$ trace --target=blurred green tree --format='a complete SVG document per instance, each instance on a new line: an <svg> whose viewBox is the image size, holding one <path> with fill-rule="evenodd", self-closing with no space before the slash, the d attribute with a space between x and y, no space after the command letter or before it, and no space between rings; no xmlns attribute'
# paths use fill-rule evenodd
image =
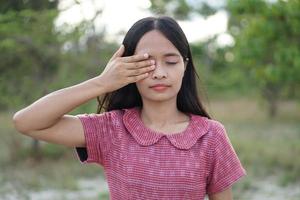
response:
<svg viewBox="0 0 300 200"><path fill-rule="evenodd" d="M200 13L203 17L207 17L213 15L217 10L217 8L212 6L205 1L197 0L192 1L186 0L151 0L151 5L150 10L154 13L160 15L166 15L171 16L177 19L182 20L190 19L195 13Z"/></svg>
<svg viewBox="0 0 300 200"><path fill-rule="evenodd" d="M274 117L277 112L278 102L285 88L289 88L291 91L295 91L298 86L299 90L300 75L300 1L296 0L267 2L262 0L241 1L233 0L228 0L227 8L230 13L229 29L236 41L234 49L234 60L235 66L244 70L254 80L253 83L258 86L264 99L268 102L269 108L269 116Z"/></svg>
<svg viewBox="0 0 300 200"><path fill-rule="evenodd" d="M56 6L58 1L20 1L1 1L0 6L1 13L0 16L0 66L0 90L2 95L0 97L0 109L3 110L18 105L23 106L33 101L31 100L46 92L47 85L51 82L59 65L61 41L59 41L58 36L54 29L53 21L58 13Z"/></svg>
<svg viewBox="0 0 300 200"><path fill-rule="evenodd" d="M27 9L41 11L41 10L56 9L59 1L57 0L50 0L52 1L46 0L41 0L37 1L33 0L25 0L27 1L21 0L11 0L9 1L0 1L0 13L5 13L11 11L17 11L15 12L21 11Z"/></svg>
<svg viewBox="0 0 300 200"><path fill-rule="evenodd" d="M70 85L81 80L95 76L95 68L100 65L104 68L107 56L112 53L116 45L104 41L105 31L105 26L102 32L96 31L94 20L102 13L102 9L96 8L94 17L89 20L83 20L78 24L64 24L62 28L56 27L54 23L58 15L62 11L57 9L58 1L51 1L47 0L39 1L29 0L27 1L19 0L13 1L4 1L0 2L0 57L2 61L0 63L0 91L2 95L0 97L0 110L15 109L23 107L31 103L36 99L48 93L52 90ZM80 1L72 1L68 7L64 8L66 10L76 4L80 5Z"/></svg>
<svg viewBox="0 0 300 200"><path fill-rule="evenodd" d="M96 76L95 72L95 68L100 65L104 67L105 60L108 54L111 54L115 46L111 45L105 45L104 38L105 31L97 32L94 21L102 12L100 9L96 10L94 18L90 20L84 20L79 24L73 25L64 24L64 30L59 30L54 23L60 11L57 7L59 1L40 0L42 1L28 0L0 1L0 4L0 67L0 110L17 109L28 105L38 98L45 95L55 89L65 87L81 80ZM33 139L32 151L37 159L40 157L39 141ZM70 6L76 4L80 5L80 1L75 1ZM86 106L85 113L91 107ZM93 109L96 111L96 104Z"/></svg>
<svg viewBox="0 0 300 200"><path fill-rule="evenodd" d="M58 37L58 35L54 30L54 26L53 22L58 13L57 6L58 1L51 1L45 0L39 1L29 0L27 1L17 0L11 1L0 1L0 8L1 12L0 17L0 68L0 110L4 110L16 106L23 106L31 103L33 99L47 93L48 86L53 80L59 66L61 42ZM38 158L40 154L39 142L33 139L32 147L33 157Z"/></svg>

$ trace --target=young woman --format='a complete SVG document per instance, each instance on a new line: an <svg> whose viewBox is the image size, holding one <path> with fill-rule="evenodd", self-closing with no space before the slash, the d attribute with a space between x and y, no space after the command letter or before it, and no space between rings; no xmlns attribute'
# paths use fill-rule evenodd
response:
<svg viewBox="0 0 300 200"><path fill-rule="evenodd" d="M111 58L104 70L100 75L76 85L56 91L45 96L15 114L13 118L16 129L20 132L36 139L59 144L76 148L77 153L81 162L86 163L94 162L103 166L108 183L111 199L121 200L132 199L144 199L196 200L203 199L207 193L210 200L228 200L232 199L231 185L246 174L228 138L223 125L219 122L210 118L198 98L196 83L196 74L188 41L179 25L172 18L163 16L158 18L150 17L139 20L130 29L126 35L122 45ZM99 101L98 114L66 115L70 111L84 103L99 96L105 97ZM105 112L99 113L104 108Z"/></svg>

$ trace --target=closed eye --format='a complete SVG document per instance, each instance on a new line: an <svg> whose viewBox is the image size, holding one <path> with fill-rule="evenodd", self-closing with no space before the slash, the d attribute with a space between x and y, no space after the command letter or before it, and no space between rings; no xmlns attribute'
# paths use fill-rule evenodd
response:
<svg viewBox="0 0 300 200"><path fill-rule="evenodd" d="M177 62L165 62L169 65L173 65L177 64Z"/></svg>

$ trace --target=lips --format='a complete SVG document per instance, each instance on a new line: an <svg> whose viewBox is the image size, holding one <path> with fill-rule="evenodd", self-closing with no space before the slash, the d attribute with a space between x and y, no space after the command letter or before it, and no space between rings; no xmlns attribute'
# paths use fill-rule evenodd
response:
<svg viewBox="0 0 300 200"><path fill-rule="evenodd" d="M163 84L156 84L152 86L149 87L152 88L165 87L169 87L169 85Z"/></svg>
<svg viewBox="0 0 300 200"><path fill-rule="evenodd" d="M157 84L149 87L157 92L163 92L169 87L171 87L169 85L161 84Z"/></svg>

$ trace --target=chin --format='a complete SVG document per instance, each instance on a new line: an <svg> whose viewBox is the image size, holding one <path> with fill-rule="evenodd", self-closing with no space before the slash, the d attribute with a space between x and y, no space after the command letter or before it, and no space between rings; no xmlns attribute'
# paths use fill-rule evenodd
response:
<svg viewBox="0 0 300 200"><path fill-rule="evenodd" d="M163 102L168 101L171 99L169 98L164 98L160 97L162 98L153 98L149 99L148 97L148 101L159 102Z"/></svg>
<svg viewBox="0 0 300 200"><path fill-rule="evenodd" d="M144 95L146 96L142 97L148 101L152 101L155 102L153 101L160 102L169 101L174 98L176 99L176 95L164 94L147 94L149 95Z"/></svg>

